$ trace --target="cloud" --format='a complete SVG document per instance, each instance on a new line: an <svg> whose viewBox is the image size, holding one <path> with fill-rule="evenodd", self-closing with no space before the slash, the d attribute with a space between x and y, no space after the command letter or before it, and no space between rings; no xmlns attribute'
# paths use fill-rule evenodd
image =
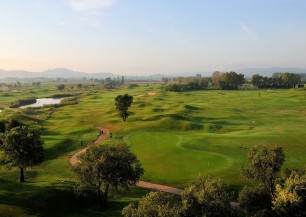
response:
<svg viewBox="0 0 306 217"><path fill-rule="evenodd" d="M74 10L78 12L96 12L102 10L115 4L116 0L69 0L69 6Z"/></svg>
<svg viewBox="0 0 306 217"><path fill-rule="evenodd" d="M243 32L247 35L254 40L258 39L259 36L257 32L249 26L246 24L242 24L241 27Z"/></svg>

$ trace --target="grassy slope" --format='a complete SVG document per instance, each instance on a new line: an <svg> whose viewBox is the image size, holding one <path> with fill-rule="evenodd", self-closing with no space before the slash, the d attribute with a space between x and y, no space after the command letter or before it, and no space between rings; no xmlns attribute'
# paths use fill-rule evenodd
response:
<svg viewBox="0 0 306 217"><path fill-rule="evenodd" d="M67 216L93 216L103 214L107 216L117 216L124 205L142 195L143 191L135 188L131 193L125 193L122 198L113 200L108 210L98 208L76 198L72 193L74 181L68 161L69 157L80 148L80 140L86 144L95 139L98 133L94 126L106 125L114 134L114 140L123 139L131 144L131 149L137 154L146 170L144 179L164 183L169 183L178 186L183 186L201 172L223 178L228 184L237 185L242 183L239 173L239 169L243 163L250 146L254 144L278 144L284 146L287 157L286 167L306 167L305 131L306 111L306 92L302 90L250 91L200 91L184 93L161 92L159 84L129 90L99 91L86 91L80 96L78 104L42 110L36 117L45 117L43 113L48 113L49 118L40 121L44 128L43 136L46 142L46 161L39 167L30 169L26 172L27 184L21 185L16 182L18 174L15 170L8 171L3 167L0 172L0 203L5 204L0 207L0 212L7 209L6 205L19 206L19 213L27 213L30 208L30 214L36 215L45 210L53 215L63 213ZM131 109L132 113L127 123L123 123L116 114L114 108L114 97L127 92L134 95L134 103ZM32 95L25 91L13 93L1 93L0 104L7 104L11 101ZM46 96L54 94L56 90L46 94L45 88L33 89L34 96ZM0 118L13 112L7 109L0 113ZM157 95L148 95L153 90ZM72 212L71 209L76 209L76 213Z"/></svg>

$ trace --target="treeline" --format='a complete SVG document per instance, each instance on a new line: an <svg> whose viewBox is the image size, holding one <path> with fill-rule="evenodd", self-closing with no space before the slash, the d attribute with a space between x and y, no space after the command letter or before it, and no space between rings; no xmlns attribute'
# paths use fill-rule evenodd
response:
<svg viewBox="0 0 306 217"><path fill-rule="evenodd" d="M111 78L109 77L105 79L93 79L95 78L90 79L90 81L102 84L106 89L111 89L124 84L125 81L123 75L120 79L119 75L117 78Z"/></svg>
<svg viewBox="0 0 306 217"><path fill-rule="evenodd" d="M254 74L252 77L251 81L252 85L256 86L259 88L279 88L286 89L291 88L302 87L304 86L303 81L303 74L290 73L286 72L287 73L275 73L270 77L265 77L258 74Z"/></svg>
<svg viewBox="0 0 306 217"><path fill-rule="evenodd" d="M227 72L223 73L219 72L214 72L211 78L207 77L200 77L202 76L198 75L195 77L180 77L172 79L172 83L169 84L166 88L166 90L171 91L177 92L184 91L197 90L214 89L231 90L238 89L240 85L244 84L245 83L245 79L243 74L238 74L235 72Z"/></svg>
<svg viewBox="0 0 306 217"><path fill-rule="evenodd" d="M243 74L239 74L235 72L226 72L224 73L217 71L213 73L211 79L212 79L212 83L215 88L225 90L232 90L237 89L246 82Z"/></svg>
<svg viewBox="0 0 306 217"><path fill-rule="evenodd" d="M210 78L192 77L179 77L175 79L174 78L174 82L168 85L165 89L169 91L180 92L180 91L199 90L203 90L207 89L210 82Z"/></svg>
<svg viewBox="0 0 306 217"><path fill-rule="evenodd" d="M101 86L100 85L106 89L112 89L116 87L118 87L124 84L124 77L122 76L121 78L117 77L117 78L96 79L91 79L88 81L93 82L95 83L91 84L85 84L79 83L75 86L79 89L86 88L88 88L97 86ZM62 90L67 89L65 84L59 84L56 86L57 90ZM74 86L72 85L70 85L70 89L74 89ZM95 84L96 82L97 84L97 85Z"/></svg>
<svg viewBox="0 0 306 217"><path fill-rule="evenodd" d="M245 79L244 74L239 74L234 71L222 73L224 72L214 71L211 77L202 77L198 74L197 76L193 77L162 78L162 81L169 84L165 88L165 90L177 92L185 91L198 90L212 89L231 90L236 90L243 87L244 84L250 84L256 87L261 88L300 88L304 87L304 83L306 79L306 74L288 73L275 73L270 77L265 77L258 74L254 74L251 79Z"/></svg>

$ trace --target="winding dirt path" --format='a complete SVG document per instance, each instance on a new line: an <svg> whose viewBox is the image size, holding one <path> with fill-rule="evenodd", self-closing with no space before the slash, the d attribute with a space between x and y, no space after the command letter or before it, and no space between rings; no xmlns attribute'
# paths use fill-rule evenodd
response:
<svg viewBox="0 0 306 217"><path fill-rule="evenodd" d="M174 194L179 195L180 195L183 190L181 189L175 188L168 186L151 183L149 182L139 181L137 184L137 186L150 189ZM103 132L93 144L94 145L100 144L102 142L109 137L109 131L107 128L103 127L97 127L100 131L104 131ZM70 159L70 163L73 165L75 165L81 161L78 158L79 155L85 152L89 148L87 147L74 154Z"/></svg>
<svg viewBox="0 0 306 217"><path fill-rule="evenodd" d="M100 144L102 142L107 138L109 137L109 130L107 128L103 127L98 127L96 128L100 130L101 131L103 131L103 135L102 133L98 138L93 144L94 145ZM85 152L89 148L87 147L74 154L70 159L70 163L73 165L75 165L80 162L78 158L79 155Z"/></svg>
<svg viewBox="0 0 306 217"><path fill-rule="evenodd" d="M137 184L137 186L145 188L159 191L164 192L171 193L176 195L180 195L183 190L184 189L180 189L164 185L156 184L148 182L143 181L139 181ZM103 135L102 133L93 144L94 145L100 144L102 142L109 137L109 131L107 128L103 127L96 127L101 131L103 131ZM74 154L70 159L70 163L73 165L75 165L80 162L78 158L79 155L85 152L89 148L87 147ZM231 207L234 209L238 209L239 207L239 203L237 202L231 202Z"/></svg>

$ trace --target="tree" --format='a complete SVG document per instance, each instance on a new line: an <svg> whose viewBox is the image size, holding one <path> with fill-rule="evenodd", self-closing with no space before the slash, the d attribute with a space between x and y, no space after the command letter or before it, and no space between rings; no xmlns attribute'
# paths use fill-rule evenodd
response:
<svg viewBox="0 0 306 217"><path fill-rule="evenodd" d="M32 86L36 86L37 87L41 85L41 82L39 80L38 82L34 82L33 81Z"/></svg>
<svg viewBox="0 0 306 217"><path fill-rule="evenodd" d="M258 74L254 74L253 76L252 74L252 79L251 81L252 85L259 87L263 85L264 84L264 80L263 76L262 76Z"/></svg>
<svg viewBox="0 0 306 217"><path fill-rule="evenodd" d="M0 120L0 133L4 133L6 130L5 122Z"/></svg>
<svg viewBox="0 0 306 217"><path fill-rule="evenodd" d="M271 199L269 194L265 189L261 187L256 186L254 187L245 187L239 194L239 201L240 207L246 214L246 216L266 217L270 217L273 215Z"/></svg>
<svg viewBox="0 0 306 217"><path fill-rule="evenodd" d="M5 133L2 148L4 152L6 162L10 162L11 166L18 167L20 170L20 183L25 181L24 175L24 171L27 167L31 167L36 166L41 164L44 158L43 151L43 145L44 143L40 136L40 130L37 126L31 125L27 126L26 124L22 126L18 126Z"/></svg>
<svg viewBox="0 0 306 217"><path fill-rule="evenodd" d="M119 95L115 98L115 102L116 108L119 112L120 117L124 120L122 121L126 121L126 120L129 115L128 109L131 105L133 102L133 96L132 96L128 94L123 94L125 95Z"/></svg>
<svg viewBox="0 0 306 217"><path fill-rule="evenodd" d="M105 79L104 83L104 87L107 89L111 89L115 87L116 85L116 81L111 79L111 77L110 79L109 77Z"/></svg>
<svg viewBox="0 0 306 217"><path fill-rule="evenodd" d="M243 74L238 74L235 72L225 72L227 73L222 73L221 77L219 79L219 87L222 89L238 89L238 86L243 84L245 80Z"/></svg>
<svg viewBox="0 0 306 217"><path fill-rule="evenodd" d="M181 195L182 197L182 204L184 212L184 216L202 217L203 216L209 217L220 216L232 216L232 210L230 204L230 199L229 195L225 191L225 187L220 180L211 178L209 176L201 175L195 180L191 184L191 185L184 190Z"/></svg>
<svg viewBox="0 0 306 217"><path fill-rule="evenodd" d="M277 184L275 188L275 197L272 202L273 204L273 208L279 216L297 217L302 216L306 216L306 174L300 174L296 171L292 171L289 177L286 178L283 183Z"/></svg>
<svg viewBox="0 0 306 217"><path fill-rule="evenodd" d="M0 122L0 148L3 144L3 134L5 133L6 129L5 122L1 121Z"/></svg>
<svg viewBox="0 0 306 217"><path fill-rule="evenodd" d="M57 89L60 90L61 90L65 89L65 85L63 84L59 84L58 86L57 84Z"/></svg>
<svg viewBox="0 0 306 217"><path fill-rule="evenodd" d="M260 185L265 188L266 188L269 193L272 199L274 195L274 190L275 180L282 166L285 161L285 156L282 147L273 145L269 146L263 146L261 151L258 146L253 146L248 154L247 167L242 170L242 175L255 183Z"/></svg>
<svg viewBox="0 0 306 217"><path fill-rule="evenodd" d="M210 79L208 78L200 78L202 77L198 78L198 85L199 89L204 90L205 88L206 90L209 84Z"/></svg>
<svg viewBox="0 0 306 217"><path fill-rule="evenodd" d="M122 212L123 216L128 217L153 216L156 217L172 217L181 216L180 213L181 210L180 205L176 198L172 195L166 193L156 192L151 192L144 197L136 204L132 203L125 207Z"/></svg>
<svg viewBox="0 0 306 217"><path fill-rule="evenodd" d="M141 176L144 172L139 161L135 155L131 152L126 144L121 142L117 142L109 145L101 145L89 148L86 152L79 157L80 161L73 169L77 177L79 183L78 188L81 192L86 189L96 191L100 205L106 204L110 189L114 189L123 188L128 189L131 185L135 185L139 180Z"/></svg>
<svg viewBox="0 0 306 217"><path fill-rule="evenodd" d="M18 120L14 118L12 119L8 122L8 123L6 127L6 131L10 131L12 129L16 127L22 126L26 125L25 124Z"/></svg>
<svg viewBox="0 0 306 217"><path fill-rule="evenodd" d="M218 88L219 86L219 81L222 74L222 73L218 71L214 71L216 72L213 72L211 77L212 81L214 87Z"/></svg>

